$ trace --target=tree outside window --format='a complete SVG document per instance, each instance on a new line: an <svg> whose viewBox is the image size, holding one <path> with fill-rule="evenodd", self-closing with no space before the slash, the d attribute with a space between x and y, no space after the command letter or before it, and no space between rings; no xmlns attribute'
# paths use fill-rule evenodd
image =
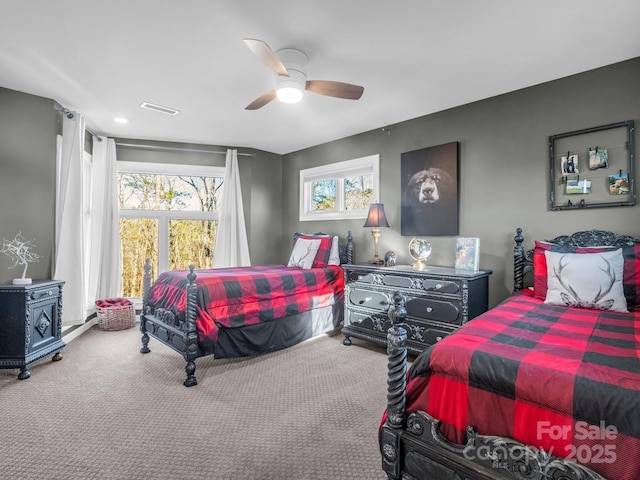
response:
<svg viewBox="0 0 640 480"><path fill-rule="evenodd" d="M122 248L122 264L123 296L137 298L142 296L144 264L148 257L151 261L153 279L162 270L186 270L191 263L198 268L211 268L216 235L218 215L224 182L223 175L224 169L217 169L221 175L179 175L130 171L136 167L127 162L129 171L120 171L118 177L120 217L120 236Z"/></svg>

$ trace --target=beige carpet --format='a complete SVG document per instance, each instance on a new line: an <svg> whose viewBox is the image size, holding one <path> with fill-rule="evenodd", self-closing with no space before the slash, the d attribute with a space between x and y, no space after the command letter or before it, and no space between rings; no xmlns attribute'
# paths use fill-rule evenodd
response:
<svg viewBox="0 0 640 480"><path fill-rule="evenodd" d="M138 325L130 330L108 333L95 327L65 346L62 362L42 361L32 367L30 380L17 381L18 370L0 370L0 477L14 480L31 479L218 479L222 480L301 479L384 479L377 442L377 428L386 404L386 349L354 339L353 347L342 346L342 335L324 335L290 348L260 357L227 360L197 359L196 375L200 384L189 389L183 386L185 360L180 355L151 339L151 354L141 355Z"/></svg>

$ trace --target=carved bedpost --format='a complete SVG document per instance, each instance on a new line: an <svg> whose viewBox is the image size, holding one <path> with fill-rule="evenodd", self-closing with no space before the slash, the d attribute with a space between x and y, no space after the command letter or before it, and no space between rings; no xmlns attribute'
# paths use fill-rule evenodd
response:
<svg viewBox="0 0 640 480"><path fill-rule="evenodd" d="M146 306L151 285L151 266L150 259L146 258L144 266L143 285L143 300L142 309L140 317L140 330L142 334L141 340L142 344L140 351L142 353L148 353L152 350L148 349L149 337L146 331L146 324L145 320Z"/></svg>
<svg viewBox="0 0 640 480"><path fill-rule="evenodd" d="M187 363L185 369L187 377L183 383L187 387L198 385L194 374L196 369L195 360L198 355L198 349L196 323L196 308L197 288L195 283L196 275L194 271L194 264L189 265L189 273L187 276L188 283L186 289L186 310L185 314L186 338L186 347L184 356Z"/></svg>
<svg viewBox="0 0 640 480"><path fill-rule="evenodd" d="M524 277L525 255L525 250L522 244L524 240L522 233L522 228L517 228L514 240L516 244L514 248L514 292L518 292L524 288Z"/></svg>
<svg viewBox="0 0 640 480"><path fill-rule="evenodd" d="M354 260L354 247L353 242L352 231L349 230L348 233L347 239L346 254L347 264L353 264Z"/></svg>
<svg viewBox="0 0 640 480"><path fill-rule="evenodd" d="M398 291L393 294L393 304L389 310L388 314L393 325L389 328L387 337L388 369L387 419L383 427L380 440L380 446L382 454L382 465L389 479L400 479L400 436L406 422L406 360L407 352L406 347L407 333L403 325L407 315L404 296Z"/></svg>

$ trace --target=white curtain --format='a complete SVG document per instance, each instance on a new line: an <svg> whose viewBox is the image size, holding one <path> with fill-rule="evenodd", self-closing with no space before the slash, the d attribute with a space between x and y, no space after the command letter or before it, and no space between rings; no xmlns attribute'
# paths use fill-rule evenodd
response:
<svg viewBox="0 0 640 480"><path fill-rule="evenodd" d="M63 325L84 324L87 302L85 286L86 276L85 251L86 231L84 209L85 198L84 179L85 169L83 165L85 125L84 117L76 113L70 119L63 115L63 131L62 138L58 140L56 200L56 234L54 279L64 280L62 319Z"/></svg>
<svg viewBox="0 0 640 480"><path fill-rule="evenodd" d="M94 138L92 155L93 159L91 181L91 207L89 219L90 229L90 234L88 258L89 262L88 295L89 306L93 306L96 300L117 297L121 295L121 265L119 223L119 211L117 191L117 161L115 140L108 138L103 138L101 142Z"/></svg>
<svg viewBox="0 0 640 480"><path fill-rule="evenodd" d="M247 266L251 265L245 224L237 156L237 150L228 149L227 151L223 192L221 200L222 204L220 212L212 264L213 268Z"/></svg>

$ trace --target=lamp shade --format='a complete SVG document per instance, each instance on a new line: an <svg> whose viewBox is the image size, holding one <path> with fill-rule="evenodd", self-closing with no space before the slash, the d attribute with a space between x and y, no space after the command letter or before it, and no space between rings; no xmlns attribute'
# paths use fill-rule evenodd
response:
<svg viewBox="0 0 640 480"><path fill-rule="evenodd" d="M364 227L390 227L385 215L384 206L382 203L372 203L370 205L368 215Z"/></svg>

